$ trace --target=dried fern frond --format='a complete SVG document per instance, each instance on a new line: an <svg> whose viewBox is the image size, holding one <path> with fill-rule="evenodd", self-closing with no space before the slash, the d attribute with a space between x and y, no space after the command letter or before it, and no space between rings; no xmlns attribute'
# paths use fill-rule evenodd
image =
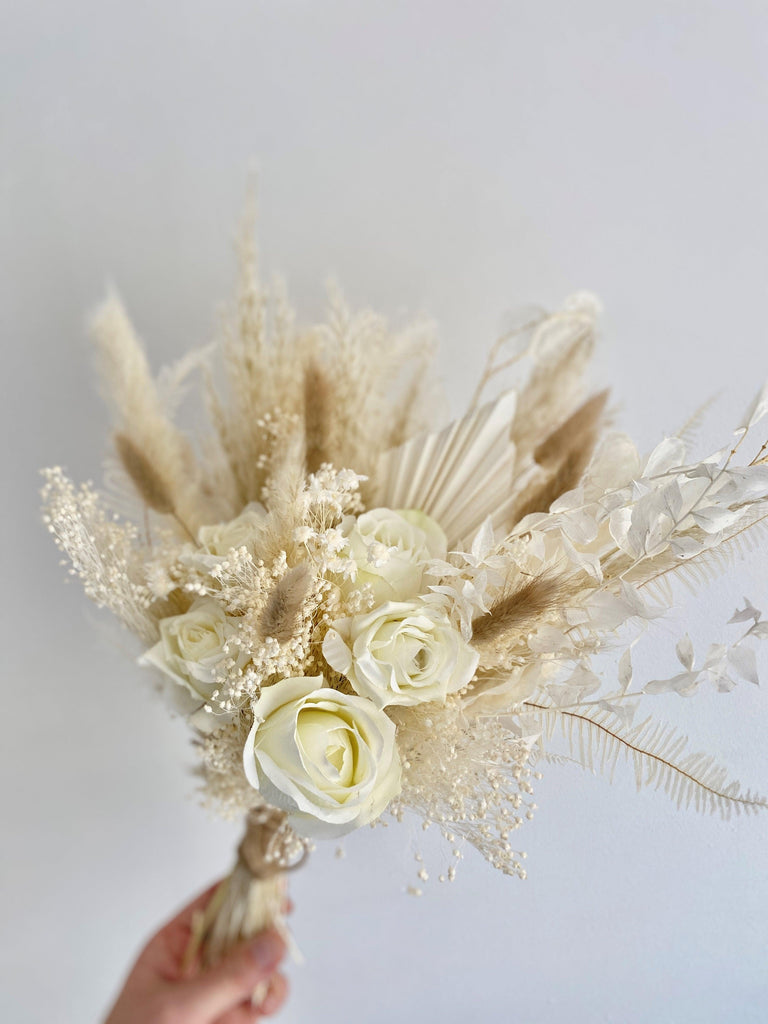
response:
<svg viewBox="0 0 768 1024"><path fill-rule="evenodd" d="M750 791L742 791L737 781L729 781L726 769L720 766L711 755L687 751L688 739L671 727L648 718L636 726L627 728L614 713L607 709L585 707L578 710L566 710L529 701L522 707L525 718L532 717L550 737L558 721L572 754L585 767L608 772L611 778L620 756L632 762L638 789L648 786L664 791L680 807L692 806L699 812L717 812L727 820L734 813L749 813L768 808L768 799Z"/></svg>
<svg viewBox="0 0 768 1024"><path fill-rule="evenodd" d="M660 565L656 559L650 566L650 574L636 584L639 589L648 588L650 593L656 593L663 597L670 592L666 586L674 579L680 579L691 593L696 593L698 589L720 578L740 558L744 558L758 547L761 541L768 536L768 512L763 505L753 509L753 515L747 515L747 521L728 536L719 541L717 545L706 548L685 560L679 560L669 555L668 564Z"/></svg>
<svg viewBox="0 0 768 1024"><path fill-rule="evenodd" d="M717 396L712 396L704 402L690 415L673 436L678 437L688 447L695 441L696 435L703 421L706 414L716 400Z"/></svg>

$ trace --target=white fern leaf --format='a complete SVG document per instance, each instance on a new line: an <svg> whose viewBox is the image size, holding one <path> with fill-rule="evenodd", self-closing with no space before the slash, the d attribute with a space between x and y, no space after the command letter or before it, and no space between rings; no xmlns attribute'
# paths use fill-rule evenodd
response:
<svg viewBox="0 0 768 1024"><path fill-rule="evenodd" d="M768 536L768 513L765 508L765 504L761 503L745 517L747 521L731 534L712 546L703 548L698 552L683 560L676 560L660 569L638 584L638 589L649 588L651 593L655 591L662 596L668 592L667 585L672 578L680 579L694 595L699 588L718 579L740 558L744 558L748 553L756 548L763 537Z"/></svg>
<svg viewBox="0 0 768 1024"><path fill-rule="evenodd" d="M599 707L569 711L528 701L524 706L527 729L533 723L550 737L559 722L572 754L585 767L608 772L611 779L620 756L632 762L638 789L648 786L664 791L680 807L693 806L698 812L717 812L726 820L734 813L749 813L768 808L768 799L750 791L742 791L737 781L729 780L726 771L711 755L686 751L688 740L673 728L650 718L628 729L613 712Z"/></svg>

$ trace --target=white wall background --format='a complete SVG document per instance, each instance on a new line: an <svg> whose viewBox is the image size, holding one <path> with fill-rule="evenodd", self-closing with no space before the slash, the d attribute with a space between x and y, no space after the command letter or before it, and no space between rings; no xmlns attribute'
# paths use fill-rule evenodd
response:
<svg viewBox="0 0 768 1024"><path fill-rule="evenodd" d="M93 387L83 319L110 279L118 284L157 365L208 339L234 274L230 245L251 157L260 167L262 249L269 267L285 271L304 318L320 313L327 272L335 272L351 299L394 315L426 311L440 321L447 386L457 411L487 347L509 311L532 300L551 306L580 286L598 291L606 307L597 378L611 381L622 424L647 448L713 393L723 391L706 436L717 443L768 371L765 314L768 237L768 8L763 2L554 2L161 0L114 3L103 0L3 0L0 35L3 454L3 688L0 1018L12 1023L97 1021L141 941L172 909L228 866L235 833L197 808L189 771L194 759L183 722L170 720L141 673L96 629L78 586L66 588L54 549L37 521L37 467L62 462L77 478L98 477L108 421ZM525 834L530 879L509 881L469 852L455 886L430 885L421 901L402 892L415 879L416 827L353 835L344 861L323 847L295 880L295 931L308 963L292 972L293 997L280 1018L286 1022L505 1021L537 1024L759 1022L768 1016L768 816L724 822L676 812L657 794L636 795L625 772L612 785L569 768L550 768L538 789L539 814ZM744 684L731 695L660 699L655 709L725 760L744 783L768 790L766 693ZM743 592L766 605L766 550L693 602L680 593L698 643L717 637ZM674 630L661 626L648 669L672 669Z"/></svg>

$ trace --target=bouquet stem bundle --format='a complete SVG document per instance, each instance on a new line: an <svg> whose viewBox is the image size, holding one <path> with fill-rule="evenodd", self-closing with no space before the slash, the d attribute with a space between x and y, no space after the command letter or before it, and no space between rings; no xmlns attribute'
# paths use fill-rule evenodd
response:
<svg viewBox="0 0 768 1024"><path fill-rule="evenodd" d="M207 906L194 921L191 938L185 957L185 964L190 965L200 952L203 966L212 966L222 959L229 950L269 927L276 928L290 944L290 937L285 921L287 902L287 873L303 864L308 852L287 826L285 815L271 808L254 810L248 815L245 833L238 848L236 862L230 874L221 882Z"/></svg>

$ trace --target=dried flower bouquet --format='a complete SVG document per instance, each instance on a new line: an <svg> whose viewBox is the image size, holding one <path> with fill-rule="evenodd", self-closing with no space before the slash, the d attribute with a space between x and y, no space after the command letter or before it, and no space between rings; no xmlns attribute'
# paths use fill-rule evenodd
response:
<svg viewBox="0 0 768 1024"><path fill-rule="evenodd" d="M632 717L645 696L671 691L688 696L704 683L729 691L738 677L757 683L754 642L768 636L768 624L748 601L733 617L740 634L729 644L713 644L697 664L687 636L677 646L681 672L635 685L630 652L645 625L669 607L674 577L695 584L722 573L730 557L763 535L768 521L768 443L754 442L754 429L768 412L768 391L762 391L725 447L696 462L688 454L688 430L667 438L647 457L606 424L606 393L585 396L583 378L593 349L597 304L589 294L574 295L557 314L537 316L496 343L466 415L436 430L432 335L424 325L393 334L373 312L353 313L335 297L326 324L300 329L280 288L266 290L259 282L249 231L242 237L240 295L223 333L218 364L210 352L192 354L155 378L120 301L109 297L93 321L101 377L116 415L110 501L86 485L77 488L58 468L45 471L45 520L92 600L112 611L144 644L142 663L156 671L195 731L205 798L249 822L234 871L215 898L197 936L209 960L268 921L280 922L286 872L303 859L313 838L338 837L387 814L415 813L439 828L453 847L465 839L505 874L525 876L514 833L533 814L532 785L554 729L562 728L579 762L611 768L622 755L632 762L638 784L662 788L681 804L728 813L765 808L766 799L740 789L708 755L687 752L685 740L668 728ZM200 370L213 432L196 450L172 419L184 382ZM601 676L594 656L619 649L618 667ZM516 387L482 398L507 370L516 374Z"/></svg>

